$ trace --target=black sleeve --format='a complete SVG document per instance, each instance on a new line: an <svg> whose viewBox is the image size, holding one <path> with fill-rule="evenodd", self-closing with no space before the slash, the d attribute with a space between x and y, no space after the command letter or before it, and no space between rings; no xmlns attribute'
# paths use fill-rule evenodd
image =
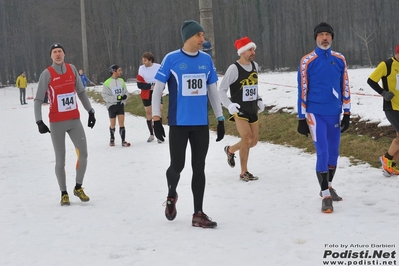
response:
<svg viewBox="0 0 399 266"><path fill-rule="evenodd" d="M137 82L137 85L139 89L146 90L150 90L151 88L151 84L149 83L145 83Z"/></svg>
<svg viewBox="0 0 399 266"><path fill-rule="evenodd" d="M384 91L383 90L378 83L374 81L369 78L368 78L367 82L371 88L375 90L375 91L380 94Z"/></svg>

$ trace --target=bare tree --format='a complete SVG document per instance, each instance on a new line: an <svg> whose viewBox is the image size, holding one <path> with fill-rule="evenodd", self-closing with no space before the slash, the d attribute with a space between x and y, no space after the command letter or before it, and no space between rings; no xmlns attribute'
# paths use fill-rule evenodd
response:
<svg viewBox="0 0 399 266"><path fill-rule="evenodd" d="M315 47L312 28L323 20L333 26L335 32L334 49L344 54L349 65L366 65L371 66L391 55L397 41L396 37L399 33L399 28L392 20L397 9L397 0L378 1L374 0L282 0L278 1L272 0L213 0L212 5L214 36L214 51L217 57L216 67L219 72L224 72L231 63L238 59L234 45L235 40L244 36L250 37L257 45L256 60L263 70L296 69L301 56ZM199 2L195 0L186 1L176 0L85 0L86 13L88 61L90 66L90 79L99 83L108 77L107 69L111 63L118 63L124 70L124 78L136 77L141 55L145 51L151 51L159 62L169 52L183 47L180 28L182 22L187 19L200 20ZM34 0L0 0L0 83L14 82L19 71L27 71L29 81L37 81L40 74L51 62L48 49L53 42L61 42L66 48L66 61L74 64L79 68L83 68L82 37L80 6L80 0L54 0L50 1Z"/></svg>
<svg viewBox="0 0 399 266"><path fill-rule="evenodd" d="M369 61L369 66L371 67L373 66L370 54L370 50L369 43L371 42L375 39L376 35L375 34L376 30L371 31L373 32L368 32L367 29L359 30L357 30L352 27L351 28L354 32L360 39L362 43L365 47L367 55L368 63Z"/></svg>

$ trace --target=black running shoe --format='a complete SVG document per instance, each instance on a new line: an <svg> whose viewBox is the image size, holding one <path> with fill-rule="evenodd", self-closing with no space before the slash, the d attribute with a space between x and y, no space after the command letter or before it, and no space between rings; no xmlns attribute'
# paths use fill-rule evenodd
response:
<svg viewBox="0 0 399 266"><path fill-rule="evenodd" d="M197 214L193 214L192 222L192 226L196 227L209 228L213 228L217 227L217 223L215 222L203 212L199 211Z"/></svg>
<svg viewBox="0 0 399 266"><path fill-rule="evenodd" d="M329 191L333 201L341 201L344 199L341 197L337 194L335 189L331 187L329 187ZM320 194L319 192L320 197L322 197L322 193L320 190Z"/></svg>
<svg viewBox="0 0 399 266"><path fill-rule="evenodd" d="M235 166L235 155L234 153L230 153L229 150L230 146L225 146L224 150L227 156L227 161L230 167L234 168Z"/></svg>
<svg viewBox="0 0 399 266"><path fill-rule="evenodd" d="M166 207L165 208L165 214L166 218L170 221L172 221L176 218L177 212L176 207L176 203L178 199L178 194L176 193L175 197L167 197L167 199L165 203Z"/></svg>

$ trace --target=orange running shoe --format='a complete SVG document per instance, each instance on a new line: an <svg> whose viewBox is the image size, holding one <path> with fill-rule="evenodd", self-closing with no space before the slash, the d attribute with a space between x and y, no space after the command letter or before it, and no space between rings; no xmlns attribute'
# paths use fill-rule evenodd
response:
<svg viewBox="0 0 399 266"><path fill-rule="evenodd" d="M387 177L389 177L393 175L399 175L399 170L396 166L395 162L394 162L391 160L390 160L383 155L383 156L380 157L380 161L382 165L383 175Z"/></svg>
<svg viewBox="0 0 399 266"><path fill-rule="evenodd" d="M324 197L322 201L322 206L321 211L324 213L332 213L333 211L333 201L331 196L326 196L328 197Z"/></svg>

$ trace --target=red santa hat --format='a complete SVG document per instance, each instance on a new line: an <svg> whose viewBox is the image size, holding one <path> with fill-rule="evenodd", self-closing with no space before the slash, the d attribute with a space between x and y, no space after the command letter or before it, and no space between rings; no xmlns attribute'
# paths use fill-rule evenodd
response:
<svg viewBox="0 0 399 266"><path fill-rule="evenodd" d="M396 54L399 54L399 44L397 44L396 47Z"/></svg>
<svg viewBox="0 0 399 266"><path fill-rule="evenodd" d="M237 50L237 54L240 56L243 52L252 48L256 49L256 44L249 39L249 38L245 36L245 37L242 38L235 41L234 46L235 46Z"/></svg>

